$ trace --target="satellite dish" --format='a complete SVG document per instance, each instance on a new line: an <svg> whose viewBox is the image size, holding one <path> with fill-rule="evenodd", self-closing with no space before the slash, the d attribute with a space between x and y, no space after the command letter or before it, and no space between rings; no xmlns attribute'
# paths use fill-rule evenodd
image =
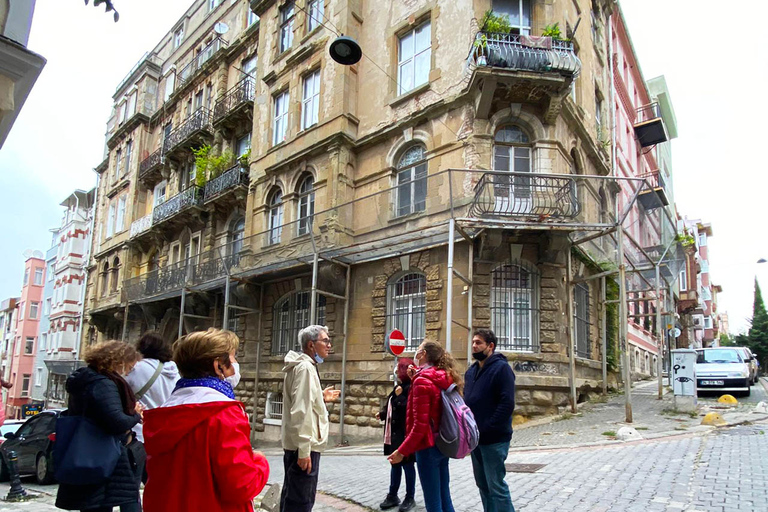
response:
<svg viewBox="0 0 768 512"><path fill-rule="evenodd" d="M33 254L33 250L31 249L26 249L22 254L25 259L25 260L30 258Z"/></svg>
<svg viewBox="0 0 768 512"><path fill-rule="evenodd" d="M44 255L43 254L41 251L37 250L36 249L33 253L33 257L37 258L42 259Z"/></svg>
<svg viewBox="0 0 768 512"><path fill-rule="evenodd" d="M226 23L222 22L217 22L214 26L214 31L217 35L221 36L228 32L229 28L229 27Z"/></svg>

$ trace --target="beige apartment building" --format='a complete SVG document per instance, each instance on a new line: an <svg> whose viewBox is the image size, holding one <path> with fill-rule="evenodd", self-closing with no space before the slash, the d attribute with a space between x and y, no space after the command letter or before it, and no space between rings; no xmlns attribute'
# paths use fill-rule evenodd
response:
<svg viewBox="0 0 768 512"><path fill-rule="evenodd" d="M243 383L236 389L251 415L255 439L275 442L280 434L283 355L295 346L298 329L313 322L328 325L334 345L332 356L319 368L323 383L341 386L345 399L331 407L332 430L337 441L380 437L380 423L373 417L389 390L394 358L385 351L386 334L396 327L406 334L408 356L425 337L440 341L465 365L473 328L492 326L517 375L517 416L523 419L572 407L606 384L615 385L619 340L604 307L607 271L618 268L616 237L607 235L622 219L621 178L611 177L610 140L606 138L612 75L607 22L614 4L606 0L418 0L398 2L323 0L197 1L118 87L107 136L108 156L101 165L94 255L90 271L84 344L111 337L134 342L143 331L154 328L170 339L199 328L226 326L240 334ZM360 62L347 67L330 59L328 47L340 33L356 39L365 54ZM510 28L502 34L484 31L480 21L489 9L508 16ZM206 147L228 158L195 159L193 150ZM562 34L549 30L557 22Z"/></svg>

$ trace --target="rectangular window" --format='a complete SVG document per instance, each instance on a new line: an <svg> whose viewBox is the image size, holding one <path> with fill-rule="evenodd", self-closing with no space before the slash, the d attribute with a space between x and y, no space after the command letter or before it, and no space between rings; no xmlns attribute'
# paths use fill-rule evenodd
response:
<svg viewBox="0 0 768 512"><path fill-rule="evenodd" d="M591 356L591 348L589 338L590 323L589 306L589 289L587 285L583 284L577 284L574 288L574 317L576 344L576 353L579 357L588 358Z"/></svg>
<svg viewBox="0 0 768 512"><path fill-rule="evenodd" d="M249 27L256 23L258 20L259 22L259 16L254 13L250 8L248 8L247 23L247 27Z"/></svg>
<svg viewBox="0 0 768 512"><path fill-rule="evenodd" d="M54 280L54 265L52 262L49 266L48 264L47 272L48 280L49 282Z"/></svg>
<svg viewBox="0 0 768 512"><path fill-rule="evenodd" d="M52 306L52 298L48 298L45 303L44 310L44 315L50 315Z"/></svg>
<svg viewBox="0 0 768 512"><path fill-rule="evenodd" d="M287 133L289 98L289 91L285 91L274 98L273 138L273 145L276 145L284 141L285 141Z"/></svg>
<svg viewBox="0 0 768 512"><path fill-rule="evenodd" d="M213 11L215 9L221 4L222 0L208 0L208 7L209 11Z"/></svg>
<svg viewBox="0 0 768 512"><path fill-rule="evenodd" d="M324 0L311 0L309 3L308 16L307 31L310 32L314 30L321 25L323 20L324 14Z"/></svg>
<svg viewBox="0 0 768 512"><path fill-rule="evenodd" d="M680 273L679 282L679 288L681 292L684 292L688 290L688 282L687 269L683 268Z"/></svg>
<svg viewBox="0 0 768 512"><path fill-rule="evenodd" d="M30 374L24 374L23 377L22 384L21 397L25 397L29 396L29 392L31 376Z"/></svg>
<svg viewBox="0 0 768 512"><path fill-rule="evenodd" d="M107 238L113 237L114 231L115 209L115 204L110 204L109 206L107 224Z"/></svg>
<svg viewBox="0 0 768 512"><path fill-rule="evenodd" d="M698 238L700 247L708 245L707 244L707 238L705 233L699 233Z"/></svg>
<svg viewBox="0 0 768 512"><path fill-rule="evenodd" d="M30 269L26 267L23 280L23 286L27 286L29 282Z"/></svg>
<svg viewBox="0 0 768 512"><path fill-rule="evenodd" d="M267 405L265 413L265 423L270 424L280 424L281 422L283 411L283 397L282 393L269 392L267 398Z"/></svg>
<svg viewBox="0 0 768 512"><path fill-rule="evenodd" d="M398 172L397 183L397 217L425 210L426 203L427 181L427 164L425 162L420 164Z"/></svg>
<svg viewBox="0 0 768 512"><path fill-rule="evenodd" d="M236 146L237 152L237 157L239 158L246 154L251 147L251 133L247 133L247 134L237 140Z"/></svg>
<svg viewBox="0 0 768 512"><path fill-rule="evenodd" d="M256 70L257 62L257 56L255 55L250 58L243 60L242 65L242 78L248 77L255 79Z"/></svg>
<svg viewBox="0 0 768 512"><path fill-rule="evenodd" d="M44 276L43 278L44 269L42 268L36 268L35 271L34 284L39 286L43 284Z"/></svg>
<svg viewBox="0 0 768 512"><path fill-rule="evenodd" d="M426 321L426 290L427 284L425 275L418 273L412 273L403 276L396 281L388 285L388 307L387 330L399 329L405 336L407 350L414 350L424 341Z"/></svg>
<svg viewBox="0 0 768 512"><path fill-rule="evenodd" d="M306 129L318 123L319 111L320 74L318 70L305 77L303 87L302 110L302 130Z"/></svg>
<svg viewBox="0 0 768 512"><path fill-rule="evenodd" d="M120 175L123 170L122 165L123 160L122 159L123 154L121 149L118 149L116 152L115 169L113 175L113 181L116 181L117 177Z"/></svg>
<svg viewBox="0 0 768 512"><path fill-rule="evenodd" d="M602 114L603 106L603 102L599 95L596 92L595 99L595 118L597 133L599 139L603 139L605 135L603 132Z"/></svg>
<svg viewBox="0 0 768 512"><path fill-rule="evenodd" d="M33 354L34 348L34 337L26 337L25 344L25 349L24 354L26 355Z"/></svg>
<svg viewBox="0 0 768 512"><path fill-rule="evenodd" d="M129 97L127 103L127 107L126 120L131 118L135 114L136 110L137 102L137 92L133 92Z"/></svg>
<svg viewBox="0 0 768 512"><path fill-rule="evenodd" d="M128 174L129 170L132 153L132 141L128 141L126 144L125 149L124 165L122 171L122 175L124 176Z"/></svg>
<svg viewBox="0 0 768 512"><path fill-rule="evenodd" d="M511 34L529 35L531 32L531 0L493 0L492 7L495 14L500 15L507 15L510 24L512 28Z"/></svg>
<svg viewBox="0 0 768 512"><path fill-rule="evenodd" d="M30 313L29 318L32 320L37 320L39 317L39 302L31 302L30 305Z"/></svg>
<svg viewBox="0 0 768 512"><path fill-rule="evenodd" d="M165 80L165 84L164 101L167 101L172 94L175 88L175 71L167 75Z"/></svg>
<svg viewBox="0 0 768 512"><path fill-rule="evenodd" d="M48 337L48 333L44 333L42 334L41 335L41 350L46 350L47 348Z"/></svg>
<svg viewBox="0 0 768 512"><path fill-rule="evenodd" d="M183 26L177 29L174 33L173 40L173 48L175 49L181 46L182 43L184 38L184 30Z"/></svg>
<svg viewBox="0 0 768 512"><path fill-rule="evenodd" d="M123 230L126 210L127 195L124 195L119 198L117 211L115 223L115 233L119 233Z"/></svg>
<svg viewBox="0 0 768 512"><path fill-rule="evenodd" d="M126 119L127 109L127 103L128 102L124 101L119 105L118 110L118 125L123 123Z"/></svg>
<svg viewBox="0 0 768 512"><path fill-rule="evenodd" d="M167 185L167 181L163 180L154 187L153 196L153 208L165 202L166 197Z"/></svg>
<svg viewBox="0 0 768 512"><path fill-rule="evenodd" d="M431 24L428 22L400 37L398 48L398 95L401 95L415 88L428 82L431 65Z"/></svg>
<svg viewBox="0 0 768 512"><path fill-rule="evenodd" d="M35 385L39 387L40 386L42 385L43 375L43 368L39 366L36 370L36 374Z"/></svg>
<svg viewBox="0 0 768 512"><path fill-rule="evenodd" d="M707 329L712 329L713 327L713 321L711 316L708 316L704 318L704 328Z"/></svg>
<svg viewBox="0 0 768 512"><path fill-rule="evenodd" d="M294 2L289 2L280 10L280 31L279 52L282 53L292 47L293 41L293 28L295 16Z"/></svg>

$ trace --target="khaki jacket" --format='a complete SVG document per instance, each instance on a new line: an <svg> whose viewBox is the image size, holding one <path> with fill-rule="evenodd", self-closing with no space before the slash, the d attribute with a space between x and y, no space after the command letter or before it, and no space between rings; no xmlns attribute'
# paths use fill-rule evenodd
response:
<svg viewBox="0 0 768 512"><path fill-rule="evenodd" d="M285 450L298 450L298 458L310 457L310 452L323 452L327 444L329 429L328 412L323 397L322 389L315 361L308 355L290 350L285 357L283 394L282 435L282 445Z"/></svg>

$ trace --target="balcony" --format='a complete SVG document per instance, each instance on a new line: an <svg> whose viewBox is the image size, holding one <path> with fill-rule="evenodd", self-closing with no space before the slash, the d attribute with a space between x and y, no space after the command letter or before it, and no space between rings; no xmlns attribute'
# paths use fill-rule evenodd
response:
<svg viewBox="0 0 768 512"><path fill-rule="evenodd" d="M574 177L568 176L559 177L541 176L534 173L516 173L489 171L481 176L474 189L474 199L469 213L476 217L494 216L503 217L518 217L548 219L572 219L580 212L580 206L577 196L577 186Z"/></svg>
<svg viewBox="0 0 768 512"><path fill-rule="evenodd" d="M666 142L668 138L658 103L653 103L638 108L634 128L635 134L641 146L644 147L652 146L661 143Z"/></svg>
<svg viewBox="0 0 768 512"><path fill-rule="evenodd" d="M216 102L213 112L213 123L217 126L228 121L238 121L244 119L250 120L253 110L253 102L255 94L255 85L252 78L246 77L228 91L225 96Z"/></svg>
<svg viewBox="0 0 768 512"><path fill-rule="evenodd" d="M158 149L140 162L139 169L139 179L153 182L157 179L159 179L160 171L163 165L162 150Z"/></svg>
<svg viewBox="0 0 768 512"><path fill-rule="evenodd" d="M186 65L181 70L178 75L176 89L177 91L193 80L196 75L204 66L208 62L222 49L228 47L228 42L219 37L216 37Z"/></svg>
<svg viewBox="0 0 768 512"><path fill-rule="evenodd" d="M210 111L204 107L200 107L168 135L163 144L163 154L172 155L178 150L183 150L192 146L205 144L212 135L211 118Z"/></svg>
<svg viewBox="0 0 768 512"><path fill-rule="evenodd" d="M544 37L534 37L521 35L478 32L470 50L467 62L473 74L470 86L478 89L480 93L478 104L479 119L487 119L493 102L541 104L547 114L549 122L559 114L560 106L564 96L581 70L581 62L575 53L571 42Z"/></svg>
<svg viewBox="0 0 768 512"><path fill-rule="evenodd" d="M154 208L152 223L158 225L189 209L201 207L202 201L202 191L199 187L193 186L172 197Z"/></svg>
<svg viewBox="0 0 768 512"><path fill-rule="evenodd" d="M153 214L149 214L133 222L132 223L130 229L130 238L134 238L148 231L152 227L153 223Z"/></svg>
<svg viewBox="0 0 768 512"><path fill-rule="evenodd" d="M640 204L647 210L668 206L670 203L668 198L664 181L659 170L640 176L648 182L648 186L643 186L638 197Z"/></svg>
<svg viewBox="0 0 768 512"><path fill-rule="evenodd" d="M208 203L224 196L232 192L239 190L247 190L249 180L248 171L242 168L239 163L225 171L219 176L210 180L205 184L204 191L204 203Z"/></svg>

